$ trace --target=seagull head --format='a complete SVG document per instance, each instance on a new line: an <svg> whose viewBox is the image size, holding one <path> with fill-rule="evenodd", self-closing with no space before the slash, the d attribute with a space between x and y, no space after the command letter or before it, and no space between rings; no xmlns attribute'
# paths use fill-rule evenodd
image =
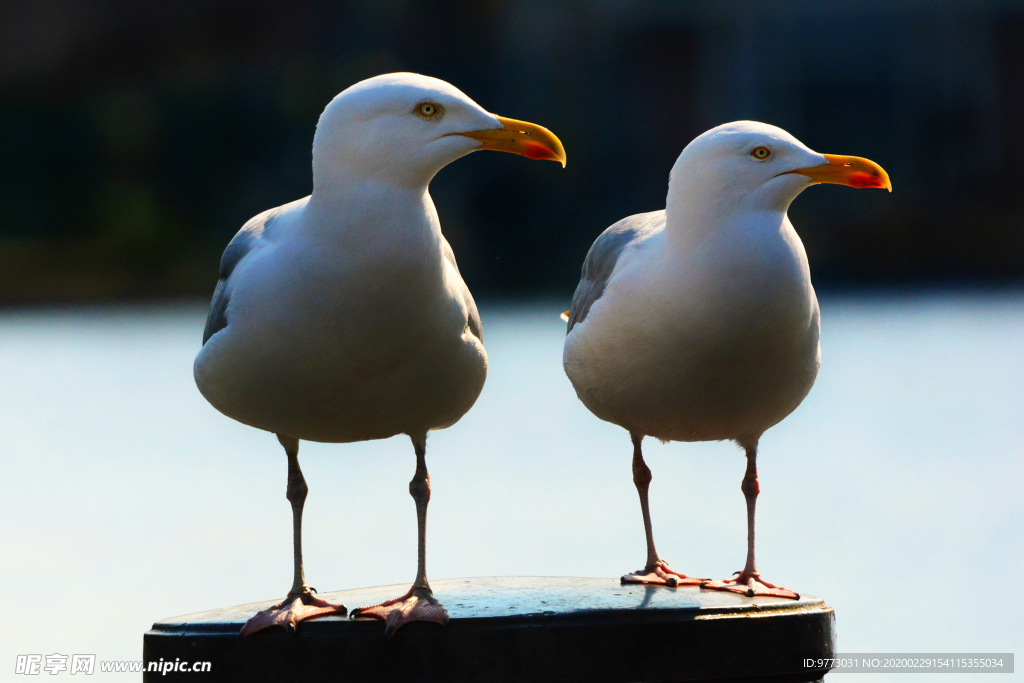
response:
<svg viewBox="0 0 1024 683"><path fill-rule="evenodd" d="M541 126L491 114L459 90L445 81L412 73L394 73L367 79L344 90L329 103L319 119L313 145L314 186L336 178L344 180L357 176L377 178L396 185L425 186L439 170L456 159L478 150L505 151L533 159L559 161L564 167L566 158L563 146L555 135Z"/></svg>
<svg viewBox="0 0 1024 683"><path fill-rule="evenodd" d="M671 172L668 204L683 207L699 204L718 214L749 211L786 211L795 197L812 184L828 183L860 188L892 188L888 175L878 164L860 157L821 154L812 150L783 129L760 122L738 121L713 128L694 139L682 152Z"/></svg>

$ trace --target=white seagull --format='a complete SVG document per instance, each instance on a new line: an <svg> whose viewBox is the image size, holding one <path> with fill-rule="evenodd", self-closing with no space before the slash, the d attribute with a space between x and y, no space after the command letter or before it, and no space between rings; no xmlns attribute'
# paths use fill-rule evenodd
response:
<svg viewBox="0 0 1024 683"><path fill-rule="evenodd" d="M319 119L312 147L313 194L262 213L248 221L225 249L200 352L195 359L194 376L201 393L217 410L243 423L276 434L288 457L287 496L293 511L294 581L285 601L254 616L243 628L244 635L277 625L293 631L300 620L345 611L344 607L316 598L304 579L301 551L301 516L307 489L298 461L299 440L340 443L409 435L418 463L410 487L418 517L418 572L407 595L357 611L360 615L384 619L388 635L410 620L446 622L447 610L433 597L425 572L425 522L430 489L425 457L427 431L452 426L472 407L483 386L488 366L478 311L441 229L427 186L436 173L451 162L476 150L495 150L566 163L561 141L543 127L490 114L449 83L422 75L399 73L374 77L351 86L331 101Z"/></svg>
<svg viewBox="0 0 1024 683"><path fill-rule="evenodd" d="M797 598L797 593L772 585L758 575L754 555L754 511L758 487L756 459L759 436L790 414L810 391L819 369L819 310L803 245L786 214L791 201L812 183L835 183L861 188L892 188L886 172L876 164L863 158L817 154L779 127L743 120L719 126L699 136L684 149L671 171L665 210L630 216L605 229L588 252L570 310L562 364L581 401L598 417L627 429L633 442L633 478L639 494L646 535L647 557L645 568L621 577L624 583L694 585L746 594ZM641 441L646 435L665 441L733 440L746 451L747 466L741 487L747 504L748 544L746 565L733 579L711 582L671 571L655 550L648 504L651 473L642 456Z"/></svg>

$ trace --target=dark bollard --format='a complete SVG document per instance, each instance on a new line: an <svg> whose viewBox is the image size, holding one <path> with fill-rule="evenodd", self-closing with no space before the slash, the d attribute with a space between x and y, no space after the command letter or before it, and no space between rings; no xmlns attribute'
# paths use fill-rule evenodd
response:
<svg viewBox="0 0 1024 683"><path fill-rule="evenodd" d="M144 637L144 660L166 670L175 662L210 662L210 672L152 671L145 674L144 681L192 681L196 683L267 682L405 681L459 683L467 682L600 683L696 681L740 681L805 682L820 680L827 670L804 668L804 659L832 658L834 650L834 613L819 597L803 596L797 601L779 598L752 598L691 587L675 588L621 584L612 579L508 577L432 581L434 593L447 606L451 619L446 628L420 623L409 624L387 640L382 621L327 617L302 623L294 635L277 629L242 638L238 630L249 617L272 602L221 609L157 622ZM333 592L322 596L353 608L405 593L406 585Z"/></svg>

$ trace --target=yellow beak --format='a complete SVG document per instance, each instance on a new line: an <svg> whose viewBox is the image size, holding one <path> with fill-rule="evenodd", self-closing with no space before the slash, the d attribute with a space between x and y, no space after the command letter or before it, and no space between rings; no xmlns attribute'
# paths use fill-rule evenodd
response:
<svg viewBox="0 0 1024 683"><path fill-rule="evenodd" d="M812 179L812 183L820 183L839 184L857 188L884 188L892 192L892 187L888 174L876 163L864 158L851 156L833 155L825 154L828 164L798 169L788 172L804 175Z"/></svg>
<svg viewBox="0 0 1024 683"><path fill-rule="evenodd" d="M536 160L546 160L559 161L564 168L566 164L566 155L561 142L551 131L535 124L497 116L503 127L499 129L488 129L457 134L482 142L480 150L489 150L507 152L524 156Z"/></svg>

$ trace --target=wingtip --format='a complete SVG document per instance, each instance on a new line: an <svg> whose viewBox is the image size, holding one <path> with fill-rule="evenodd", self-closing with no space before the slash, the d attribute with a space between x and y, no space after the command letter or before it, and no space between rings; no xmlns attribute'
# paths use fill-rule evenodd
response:
<svg viewBox="0 0 1024 683"><path fill-rule="evenodd" d="M563 311L560 315L561 320L562 320L568 323L569 319L570 310Z"/></svg>

